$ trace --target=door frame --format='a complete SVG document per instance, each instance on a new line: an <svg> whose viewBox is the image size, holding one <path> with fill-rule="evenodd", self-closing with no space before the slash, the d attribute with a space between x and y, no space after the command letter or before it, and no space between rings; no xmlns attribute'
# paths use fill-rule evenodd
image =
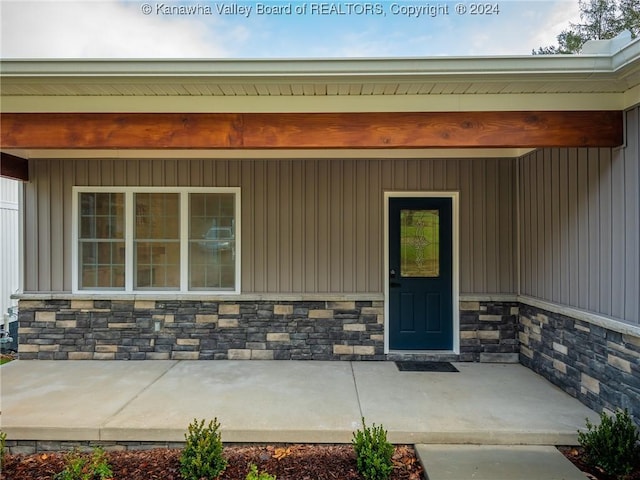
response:
<svg viewBox="0 0 640 480"><path fill-rule="evenodd" d="M455 191L384 191L384 266L383 276L384 294L384 354L396 352L389 350L389 257L389 199L394 198L450 198L452 203L452 290L453 349L444 351L430 350L424 352L431 353L460 353L460 342L459 293L459 192ZM406 353L416 352L409 350L398 350L397 352Z"/></svg>

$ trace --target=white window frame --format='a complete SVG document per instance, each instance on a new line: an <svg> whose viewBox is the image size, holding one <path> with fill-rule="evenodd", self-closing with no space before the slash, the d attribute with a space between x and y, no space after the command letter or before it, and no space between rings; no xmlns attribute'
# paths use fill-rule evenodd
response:
<svg viewBox="0 0 640 480"><path fill-rule="evenodd" d="M72 231L72 290L74 294L89 294L102 295L106 294L171 295L181 294L200 295L212 293L225 294L241 294L241 277L241 187L106 187L74 186L72 190L73 194L72 209L73 224ZM180 195L180 288L172 290L134 289L134 219L135 215L134 198L134 193L176 193ZM189 290L189 195L195 193L230 193L235 195L235 218L234 229L236 246L235 251L235 284L233 289ZM79 289L79 283L80 260L79 255L79 197L80 193L123 193L125 197L125 289Z"/></svg>

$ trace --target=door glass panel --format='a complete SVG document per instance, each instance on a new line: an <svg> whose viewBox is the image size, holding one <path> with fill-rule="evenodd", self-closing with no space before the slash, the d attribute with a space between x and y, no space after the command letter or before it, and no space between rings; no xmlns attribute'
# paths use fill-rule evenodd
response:
<svg viewBox="0 0 640 480"><path fill-rule="evenodd" d="M439 277L440 271L439 226L439 210L401 210L401 228L400 237L401 277Z"/></svg>

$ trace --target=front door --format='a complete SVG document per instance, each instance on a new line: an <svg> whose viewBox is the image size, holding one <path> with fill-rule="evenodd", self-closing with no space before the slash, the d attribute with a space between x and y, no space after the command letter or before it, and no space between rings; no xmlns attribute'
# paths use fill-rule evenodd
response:
<svg viewBox="0 0 640 480"><path fill-rule="evenodd" d="M428 197L389 197L389 349L394 350L453 350L452 276L452 198Z"/></svg>

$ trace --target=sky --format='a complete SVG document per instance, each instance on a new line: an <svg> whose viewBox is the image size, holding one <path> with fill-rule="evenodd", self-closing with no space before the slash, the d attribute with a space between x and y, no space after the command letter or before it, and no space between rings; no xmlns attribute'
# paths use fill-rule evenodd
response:
<svg viewBox="0 0 640 480"><path fill-rule="evenodd" d="M557 35L571 23L579 22L578 0L491 0L487 1L357 0L166 0L81 0L71 1L49 0L0 0L0 57L5 58L227 58L235 59L268 58L351 58L523 55L530 55L533 49L555 44Z"/></svg>

